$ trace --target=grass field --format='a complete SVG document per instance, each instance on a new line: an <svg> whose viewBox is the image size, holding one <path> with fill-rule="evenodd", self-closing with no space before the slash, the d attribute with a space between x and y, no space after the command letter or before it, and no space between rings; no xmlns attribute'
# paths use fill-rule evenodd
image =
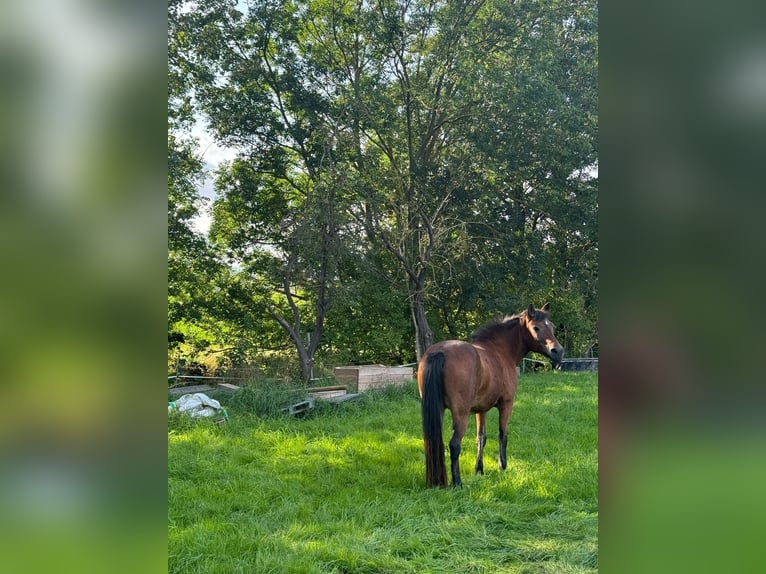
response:
<svg viewBox="0 0 766 574"><path fill-rule="evenodd" d="M176 573L496 573L571 573L598 571L597 527L597 377L596 373L550 373L522 375L509 427L508 468L504 473L497 468L497 410L489 414L484 476L472 475L476 450L474 417L464 440L461 459L462 489L426 489L417 386L370 394L361 400L338 405L323 404L304 420L285 417L258 418L231 403L229 424L217 426L208 421L170 420L168 443L168 571ZM448 412L445 416L445 433L451 424Z"/></svg>

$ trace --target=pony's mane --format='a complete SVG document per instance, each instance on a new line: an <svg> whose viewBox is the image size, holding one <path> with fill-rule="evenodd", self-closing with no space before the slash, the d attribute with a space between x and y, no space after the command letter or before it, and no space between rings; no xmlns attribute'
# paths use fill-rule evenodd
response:
<svg viewBox="0 0 766 574"><path fill-rule="evenodd" d="M526 310L518 314L497 318L487 323L480 327L470 336L469 341L474 342L488 341L506 332L513 330L519 325L521 317L525 317L527 314ZM549 315L544 311L536 309L533 321L544 321Z"/></svg>
<svg viewBox="0 0 766 574"><path fill-rule="evenodd" d="M470 336L469 341L474 342L478 342L490 340L495 338L502 333L510 331L516 328L520 322L520 318L524 313L497 318L481 326Z"/></svg>

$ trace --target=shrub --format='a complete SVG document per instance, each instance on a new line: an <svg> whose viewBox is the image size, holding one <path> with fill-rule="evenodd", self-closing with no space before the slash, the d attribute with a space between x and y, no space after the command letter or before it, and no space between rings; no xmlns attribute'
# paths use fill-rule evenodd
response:
<svg viewBox="0 0 766 574"><path fill-rule="evenodd" d="M305 398L308 391L303 386L291 385L271 380L261 380L244 387L222 400L227 406L259 416L268 417L280 415L286 407Z"/></svg>

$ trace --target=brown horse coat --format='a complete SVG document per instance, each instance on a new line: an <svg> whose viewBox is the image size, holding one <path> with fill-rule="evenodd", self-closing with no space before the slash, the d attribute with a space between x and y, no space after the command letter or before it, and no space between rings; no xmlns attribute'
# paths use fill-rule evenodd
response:
<svg viewBox="0 0 766 574"><path fill-rule="evenodd" d="M460 485L459 457L462 439L466 431L468 414L475 413L477 418L477 439L478 449L475 472L483 474L483 449L486 442L486 412L495 407L499 410L500 469L506 469L507 424L511 414L518 381L516 367L527 352L534 351L547 355L556 364L563 358L563 349L554 336L548 312L550 308L548 303L539 311L531 305L524 312L484 326L473 334L470 342L454 340L443 341L430 346L419 363L418 375L426 464L426 481L429 486L447 486L442 429L444 408L449 409L452 415L453 433L449 444L453 485Z"/></svg>

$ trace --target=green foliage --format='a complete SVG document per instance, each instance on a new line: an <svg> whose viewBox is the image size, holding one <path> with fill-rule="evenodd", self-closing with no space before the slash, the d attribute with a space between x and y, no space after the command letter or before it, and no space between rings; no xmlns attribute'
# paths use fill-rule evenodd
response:
<svg viewBox="0 0 766 574"><path fill-rule="evenodd" d="M485 450L485 476L473 475L475 422L471 419L460 462L465 484L462 489L429 489L425 487L418 397L414 384L329 408L304 420L287 417L261 419L233 406L229 408L230 422L219 427L207 422L168 431L168 572L455 572L597 572L598 566L597 433L597 375L556 373L521 376L515 409L509 426L508 469L502 473L492 462L498 451L496 435L491 431ZM488 428L497 428L496 410L489 415Z"/></svg>
<svg viewBox="0 0 766 574"><path fill-rule="evenodd" d="M328 333L320 356L323 360L332 359L336 365L361 364L405 364L415 360L413 344L412 322L407 305L407 293L400 282L394 280L379 268L387 263L379 259L375 262L365 258L350 275L349 280L335 302L327 323Z"/></svg>
<svg viewBox="0 0 766 574"><path fill-rule="evenodd" d="M211 332L201 336L201 331L209 331L210 325L216 323L213 318L219 292L217 288L226 272L203 235L192 228L192 219L199 214L202 204L197 189L203 173L201 159L193 152L193 144L169 132L168 141L168 333L188 335L190 341L197 339L191 345L199 350L209 345L215 338ZM178 349L177 345L169 343L169 349ZM207 344L198 344L203 340Z"/></svg>
<svg viewBox="0 0 766 574"><path fill-rule="evenodd" d="M238 149L238 158L218 167L209 246L184 232L176 245L170 280L171 315L215 333L213 347L236 348L236 360L292 349L304 379L319 361L408 363L433 340L464 337L493 315L517 312L531 303L553 302L553 320L563 324L566 353L583 353L596 343L598 262L597 213L597 5L591 1L510 3L501 1L432 2L387 0L373 5L365 0L279 0L242 5L232 0L212 0L183 11L184 2L172 2L169 24L170 120L181 127L191 105L206 118L218 142ZM192 190L199 172L191 162L177 162L177 189ZM170 190L177 214L193 214L195 195ZM209 250L228 265L226 272L210 263Z"/></svg>

